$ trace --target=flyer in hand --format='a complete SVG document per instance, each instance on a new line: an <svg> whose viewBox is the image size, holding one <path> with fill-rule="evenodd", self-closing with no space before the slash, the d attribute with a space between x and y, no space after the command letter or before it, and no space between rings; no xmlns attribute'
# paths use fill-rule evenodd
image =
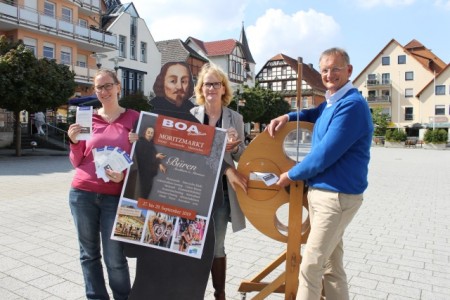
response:
<svg viewBox="0 0 450 300"><path fill-rule="evenodd" d="M141 112L136 132L139 136L139 140L134 143L131 153L133 163L127 173L113 229L112 239L172 252L197 258L201 258L218 181L221 176L220 172L226 143L226 131L222 129L156 114Z"/></svg>
<svg viewBox="0 0 450 300"><path fill-rule="evenodd" d="M91 138L92 134L92 123L93 107L91 106L85 106L87 107L79 106L81 107L77 107L76 114L76 123L78 123L81 127L81 131L79 135L78 133L77 139L80 140L87 140Z"/></svg>

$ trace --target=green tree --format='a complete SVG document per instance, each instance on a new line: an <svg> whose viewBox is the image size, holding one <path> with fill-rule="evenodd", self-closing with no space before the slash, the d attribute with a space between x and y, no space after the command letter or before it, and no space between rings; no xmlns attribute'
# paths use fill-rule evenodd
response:
<svg viewBox="0 0 450 300"><path fill-rule="evenodd" d="M255 88L251 88L245 85L243 91L238 91L240 92L235 94L232 101L229 106L232 109L237 110L237 102L240 101L241 105L239 108L239 113L243 115L244 123L252 122L263 113L263 106L262 99L259 92Z"/></svg>
<svg viewBox="0 0 450 300"><path fill-rule="evenodd" d="M47 108L55 109L61 105L67 103L67 99L73 94L75 89L74 74L67 66L58 64L54 60L42 59L37 59L30 50L25 47L22 41L14 42L9 42L5 36L0 36L0 107L1 107L13 112L15 120L14 127L14 138L17 157L21 155L21 137L20 114L22 110L34 111L43 110Z"/></svg>
<svg viewBox="0 0 450 300"><path fill-rule="evenodd" d="M67 65L59 64L54 60L44 58L37 61L37 67L34 71L35 73L34 84L30 84L30 89L34 90L33 92L34 96L33 105L28 109L34 109L34 111L44 110L48 108L51 108L55 110L62 105L67 104L68 99L74 94L76 84L74 80L75 74Z"/></svg>
<svg viewBox="0 0 450 300"><path fill-rule="evenodd" d="M263 114L254 120L262 124L269 124L271 120L281 115L288 113L290 110L290 105L283 99L282 95L271 90L267 89L261 89L261 93L263 108Z"/></svg>
<svg viewBox="0 0 450 300"><path fill-rule="evenodd" d="M389 121L389 115L384 113L381 107L377 107L372 109L372 120L375 128L374 132L374 136L385 136Z"/></svg>
<svg viewBox="0 0 450 300"><path fill-rule="evenodd" d="M137 92L137 93L129 95L127 95L121 98L119 102L121 106L139 111L150 111L151 106L149 103L149 99L141 92Z"/></svg>

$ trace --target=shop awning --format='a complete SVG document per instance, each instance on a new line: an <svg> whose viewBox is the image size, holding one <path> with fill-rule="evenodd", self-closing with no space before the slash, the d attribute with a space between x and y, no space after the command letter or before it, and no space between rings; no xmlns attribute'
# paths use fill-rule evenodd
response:
<svg viewBox="0 0 450 300"><path fill-rule="evenodd" d="M434 123L429 123L423 124L428 128L450 128L450 123L448 122L435 122L437 123L432 124Z"/></svg>
<svg viewBox="0 0 450 300"><path fill-rule="evenodd" d="M78 106L88 106L99 107L102 105L95 94L93 95L80 97L69 99L68 105Z"/></svg>

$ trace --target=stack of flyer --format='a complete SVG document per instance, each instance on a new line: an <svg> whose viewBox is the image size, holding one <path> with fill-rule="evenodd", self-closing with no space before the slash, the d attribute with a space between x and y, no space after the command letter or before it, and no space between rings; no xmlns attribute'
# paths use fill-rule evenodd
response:
<svg viewBox="0 0 450 300"><path fill-rule="evenodd" d="M106 175L105 170L109 169L114 171L121 172L126 169L132 164L132 160L129 155L125 151L118 147L108 146L100 148L94 148L93 151L94 161L96 169L96 173L98 178L102 178L106 182L110 181Z"/></svg>

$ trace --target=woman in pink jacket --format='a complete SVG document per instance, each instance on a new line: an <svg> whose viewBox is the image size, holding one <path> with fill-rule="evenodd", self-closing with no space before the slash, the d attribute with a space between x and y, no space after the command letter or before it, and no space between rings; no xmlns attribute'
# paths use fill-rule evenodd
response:
<svg viewBox="0 0 450 300"><path fill-rule="evenodd" d="M82 128L79 124L73 124L69 127L68 134L70 141L70 160L76 171L71 186L69 197L69 202L75 225L77 230L80 249L80 258L84 279L87 299L109 299L104 277L101 259L103 255L108 275L109 283L114 299L127 299L131 289L130 277L128 265L121 243L110 239L117 208L124 179L125 173L112 170L105 170L107 180L97 177L93 154L94 149L108 146L119 147L130 155L132 145L128 135L134 127L139 117L139 112L121 107L118 102L121 86L119 81L114 71L101 69L96 75L94 81L96 94L102 106L92 117L92 136L87 140L77 140Z"/></svg>

